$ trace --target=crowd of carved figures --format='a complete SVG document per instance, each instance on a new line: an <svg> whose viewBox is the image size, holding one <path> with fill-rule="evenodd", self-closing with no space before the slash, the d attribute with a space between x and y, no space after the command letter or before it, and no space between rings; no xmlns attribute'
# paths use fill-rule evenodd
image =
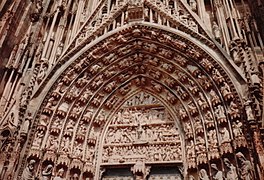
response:
<svg viewBox="0 0 264 180"><path fill-rule="evenodd" d="M137 110L131 110L125 109L122 111L117 113L108 129L106 135L104 148L103 153L103 163L117 163L122 161L126 162L135 162L139 156L145 157L146 162L165 161L180 161L182 157L182 153L180 140L179 133L174 125L174 123L169 116L163 109L159 110L152 109L144 110L139 109ZM136 100L139 96L143 95L149 99L150 97L155 98L144 93L139 94L141 95L136 96L129 101L129 104L133 100L133 105L139 105ZM152 103L144 102L143 104L147 103L150 104Z"/></svg>

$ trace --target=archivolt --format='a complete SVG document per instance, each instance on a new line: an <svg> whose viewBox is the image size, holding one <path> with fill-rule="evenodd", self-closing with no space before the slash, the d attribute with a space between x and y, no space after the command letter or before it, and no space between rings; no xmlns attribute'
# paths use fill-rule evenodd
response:
<svg viewBox="0 0 264 180"><path fill-rule="evenodd" d="M96 164L76 159L72 161L65 153L73 153L73 148L77 142L82 145L82 157L86 157L89 147L98 148L98 140L108 121L122 103L130 97L133 92L142 90L151 93L163 101L165 106L176 116L177 124L182 134L187 162L185 168L187 173L192 174L202 166L210 169L209 163L211 159L220 166L222 162L221 157L234 157L232 153L245 149L247 145L243 134L236 134L234 128L240 128L240 121L243 117L242 104L240 98L242 92L235 88L234 84L243 84L243 78L238 78L236 72L230 72L230 67L224 67L226 60L222 59L211 49L206 52L198 42L190 41L191 37L183 37L183 33L174 33L153 27L145 25L132 25L117 32L110 33L108 37L99 39L83 48L76 56L69 59L62 67L56 66L48 77L36 95L36 100L44 98L36 113L35 124L37 128L31 131L31 135L36 134L34 139L29 144L29 156L39 158L45 161L51 161L60 166L66 166L70 168L78 168L93 174ZM90 130L95 126L99 128L98 137L93 140ZM67 126L72 123L74 131L68 131ZM89 130L85 133L80 130L82 125ZM64 146L66 141L70 142L68 150ZM40 148L48 150L45 154L41 154ZM51 148L50 142L54 142L58 139L55 146ZM39 93L42 88L45 93ZM88 144L93 141L93 146ZM59 152L59 156L54 152Z"/></svg>

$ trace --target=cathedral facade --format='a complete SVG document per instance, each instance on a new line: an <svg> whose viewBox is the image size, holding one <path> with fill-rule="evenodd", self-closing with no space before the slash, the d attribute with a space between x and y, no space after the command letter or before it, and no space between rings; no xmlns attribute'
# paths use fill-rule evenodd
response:
<svg viewBox="0 0 264 180"><path fill-rule="evenodd" d="M0 5L0 142L0 180L137 180L264 180L264 146L263 87L264 55L263 1L258 0L97 0L1 0Z"/></svg>

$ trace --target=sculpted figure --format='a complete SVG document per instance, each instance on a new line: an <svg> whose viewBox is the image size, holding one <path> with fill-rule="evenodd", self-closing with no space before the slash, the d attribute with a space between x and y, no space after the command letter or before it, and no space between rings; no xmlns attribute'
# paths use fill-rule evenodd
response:
<svg viewBox="0 0 264 180"><path fill-rule="evenodd" d="M197 138L197 142L196 149L198 153L201 153L205 151L206 149L205 145L205 141L203 137L199 136Z"/></svg>
<svg viewBox="0 0 264 180"><path fill-rule="evenodd" d="M229 142L230 142L230 136L229 132L226 127L224 127L221 133L222 133L222 139L221 137L222 143Z"/></svg>
<svg viewBox="0 0 264 180"><path fill-rule="evenodd" d="M233 132L235 137L238 137L243 136L243 132L241 128L242 127L242 123L240 121L236 121L236 123L233 123L232 128L233 126Z"/></svg>
<svg viewBox="0 0 264 180"><path fill-rule="evenodd" d="M239 175L241 179L242 180L253 180L254 178L253 172L253 168L251 162L245 158L245 156L240 152L239 151L236 155L236 156L238 160L240 165L239 166Z"/></svg>
<svg viewBox="0 0 264 180"><path fill-rule="evenodd" d="M40 180L50 180L52 175L52 173L53 165L50 164L43 170L42 175L42 179Z"/></svg>
<svg viewBox="0 0 264 180"><path fill-rule="evenodd" d="M220 98L219 97L214 90L211 90L210 93L211 100L213 105L215 105L219 103L220 103Z"/></svg>
<svg viewBox="0 0 264 180"><path fill-rule="evenodd" d="M191 140L190 143L191 144L186 147L187 151L187 156L188 158L192 158L195 157L195 149L193 140Z"/></svg>
<svg viewBox="0 0 264 180"><path fill-rule="evenodd" d="M221 39L221 31L219 27L215 21L214 20L212 26L213 34L214 36L217 41L220 41Z"/></svg>
<svg viewBox="0 0 264 180"><path fill-rule="evenodd" d="M210 180L210 179L205 169L201 169L199 173L199 179L202 180Z"/></svg>
<svg viewBox="0 0 264 180"><path fill-rule="evenodd" d="M208 133L208 141L210 142L210 146L214 148L217 147L217 138L216 131L214 130L210 130Z"/></svg>
<svg viewBox="0 0 264 180"><path fill-rule="evenodd" d="M254 116L252 109L250 103L251 105L251 101L249 100L248 99L245 103L245 109L247 117L247 120L251 121L249 120L254 120L255 119Z"/></svg>
<svg viewBox="0 0 264 180"><path fill-rule="evenodd" d="M63 142L62 140L61 148L64 153L66 153L70 152L70 137L66 136L68 137L63 137Z"/></svg>
<svg viewBox="0 0 264 180"><path fill-rule="evenodd" d="M59 169L57 174L55 178L53 179L56 180L64 180L63 176L64 172L64 169L62 168L60 169Z"/></svg>
<svg viewBox="0 0 264 180"><path fill-rule="evenodd" d="M32 117L27 117L29 118L26 118L21 129L21 133L23 133L27 134L29 129L31 118Z"/></svg>
<svg viewBox="0 0 264 180"><path fill-rule="evenodd" d="M195 11L197 10L197 4L196 0L190 0L189 3L192 10Z"/></svg>
<svg viewBox="0 0 264 180"><path fill-rule="evenodd" d="M75 124L75 123L71 118L70 120L66 127L66 131L73 131Z"/></svg>
<svg viewBox="0 0 264 180"><path fill-rule="evenodd" d="M216 109L215 110L215 114L216 112L217 119L226 119L226 118L223 107L224 106L218 105Z"/></svg>
<svg viewBox="0 0 264 180"><path fill-rule="evenodd" d="M44 131L42 130L38 132L35 136L35 138L32 145L35 147L40 147L41 142L43 137L44 137Z"/></svg>
<svg viewBox="0 0 264 180"><path fill-rule="evenodd" d="M223 176L223 172L219 170L218 169L216 164L211 164L211 165L213 176L212 175L213 180L224 180Z"/></svg>
<svg viewBox="0 0 264 180"><path fill-rule="evenodd" d="M221 91L225 99L229 99L232 98L232 94L231 96L232 93L230 87L227 83L228 82L223 82L223 86L221 87Z"/></svg>
<svg viewBox="0 0 264 180"><path fill-rule="evenodd" d="M226 180L238 180L238 176L237 174L236 167L226 158L224 158L224 163L227 170L226 171Z"/></svg>
<svg viewBox="0 0 264 180"><path fill-rule="evenodd" d="M22 174L22 180L35 180L34 171L34 166L36 162L35 160L30 160L28 164L24 170Z"/></svg>
<svg viewBox="0 0 264 180"><path fill-rule="evenodd" d="M37 77L37 80L39 83L45 78L47 70L48 70L48 68L47 64L43 64L41 68Z"/></svg>

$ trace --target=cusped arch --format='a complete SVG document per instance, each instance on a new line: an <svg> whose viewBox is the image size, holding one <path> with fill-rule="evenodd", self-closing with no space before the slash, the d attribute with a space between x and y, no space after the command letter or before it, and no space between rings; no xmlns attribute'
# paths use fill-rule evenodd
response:
<svg viewBox="0 0 264 180"><path fill-rule="evenodd" d="M223 165L223 157L234 158L234 153L241 151L248 154L247 146L242 130L243 111L241 98L242 94L237 85L243 86L244 80L231 66L226 66L228 61L222 57L213 49L208 48L185 34L176 30L168 30L148 24L142 23L119 29L99 38L79 51L75 56L60 61L64 65L57 64L40 87L34 98L40 102L37 107L35 125L35 136L29 144L30 150L29 155L58 163L59 167L79 172L84 168L83 172L99 176L98 162L94 165L99 138L110 117L127 98L127 95L137 89L143 89L154 94L158 94L159 98L164 100L165 104L178 121L178 125L184 133L184 146L187 159L184 176L191 175L197 176L199 171L203 169L213 171L209 164L216 163L219 167ZM42 156L38 148L47 149L47 153ZM59 153L58 157L55 152Z"/></svg>

